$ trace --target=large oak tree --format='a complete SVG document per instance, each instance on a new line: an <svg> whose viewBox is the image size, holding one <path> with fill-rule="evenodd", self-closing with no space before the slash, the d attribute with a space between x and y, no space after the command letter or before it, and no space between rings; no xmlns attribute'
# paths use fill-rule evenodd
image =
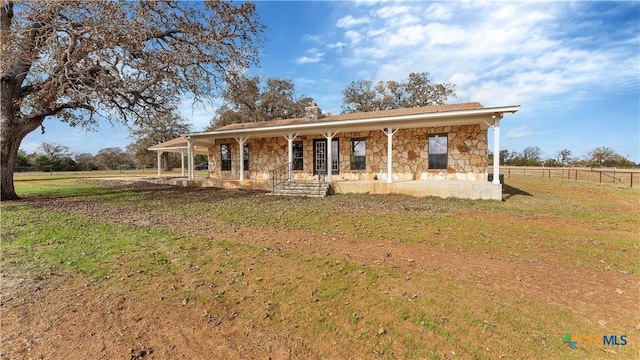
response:
<svg viewBox="0 0 640 360"><path fill-rule="evenodd" d="M241 75L236 78L232 86L228 86L223 94L224 104L216 110L216 114L207 130L212 130L219 127L234 123L253 122L295 118L304 116L305 107L307 107L313 102L313 98L306 96L297 96L294 82L288 79L271 77L264 81L258 76L250 77Z"/></svg>
<svg viewBox="0 0 640 360"><path fill-rule="evenodd" d="M432 83L427 72L421 73L410 73L407 79L400 82L396 81L379 81L376 85L370 80L360 80L351 82L343 91L343 98L342 113L353 113L407 108L445 104L449 97L456 97L454 84L448 83Z"/></svg>
<svg viewBox="0 0 640 360"><path fill-rule="evenodd" d="M177 138L184 134L191 132L191 125L179 115L174 113L166 113L148 121L142 126L138 126L130 130L130 137L136 140L127 147L132 151L137 160L142 164L146 164L150 162L149 160L155 160L155 152L148 150L149 147ZM166 171L170 170L170 159L171 153L167 152L163 152L161 156L162 160L162 169Z"/></svg>
<svg viewBox="0 0 640 360"><path fill-rule="evenodd" d="M189 2L183 1L5 1L0 2L1 58L0 120L1 170L1 200L17 199L13 183L13 172L19 146L26 135L40 127L44 132L43 121L48 117L54 117L73 126L95 128L100 118L136 124L175 107L178 96L187 95L202 99L223 90L227 80L257 62L262 38L263 26L256 20L255 5L246 1L238 5L222 1Z"/></svg>

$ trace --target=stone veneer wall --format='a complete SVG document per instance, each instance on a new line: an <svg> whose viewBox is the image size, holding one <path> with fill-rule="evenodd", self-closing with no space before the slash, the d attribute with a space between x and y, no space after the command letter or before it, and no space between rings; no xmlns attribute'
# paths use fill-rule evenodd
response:
<svg viewBox="0 0 640 360"><path fill-rule="evenodd" d="M486 181L486 170L488 162L487 151L488 147L487 130L478 125L465 125L399 130L393 137L393 180L453 180ZM369 131L371 132L339 133L340 170L338 175L331 175L334 180L360 180L387 179L387 136L381 131ZM245 169L245 179L269 179L269 170L285 164L288 160L287 141L284 137L250 139L245 142L250 148L249 169ZM239 179L239 166L238 155L241 148L235 139L218 140L209 150L209 166L211 178L223 180ZM428 140L430 134L445 134L448 138L448 169L436 170L428 169ZM304 170L294 172L294 178L300 180L313 180L313 139L324 139L319 136L301 136L294 140L303 142ZM366 138L366 170L350 170L350 142L352 138ZM220 144L232 144L232 171L220 171Z"/></svg>

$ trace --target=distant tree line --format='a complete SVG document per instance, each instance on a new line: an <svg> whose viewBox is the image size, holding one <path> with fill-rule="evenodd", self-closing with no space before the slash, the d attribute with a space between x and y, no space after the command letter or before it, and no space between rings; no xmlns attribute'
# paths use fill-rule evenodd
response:
<svg viewBox="0 0 640 360"><path fill-rule="evenodd" d="M68 147L60 144L43 142L38 151L29 154L21 149L18 152L16 160L16 171L80 171L103 170L112 170L136 168L134 159L130 154L116 147L102 149L95 155L88 153L73 154Z"/></svg>
<svg viewBox="0 0 640 360"><path fill-rule="evenodd" d="M69 147L60 144L43 142L37 151L28 153L21 149L17 153L15 172L36 171L52 172L67 171L123 170L153 168L157 167L157 160L155 152L143 149L135 142L127 146L125 150L118 147L112 147L101 149L94 155L90 153L72 153ZM166 170L181 167L180 154L172 153L166 153L162 158L162 167ZM206 161L206 156L200 154L195 157L196 162Z"/></svg>
<svg viewBox="0 0 640 360"><path fill-rule="evenodd" d="M548 158L542 158L542 151L538 146L525 148L521 153L516 151L500 150L500 164L510 166L530 166L563 167L567 166L578 167L588 167L592 168L603 167L630 168L639 166L638 165L608 147L597 147L590 151L585 158L572 157L572 151L568 149L563 149L557 152L556 157ZM489 162L493 164L493 154L489 153Z"/></svg>

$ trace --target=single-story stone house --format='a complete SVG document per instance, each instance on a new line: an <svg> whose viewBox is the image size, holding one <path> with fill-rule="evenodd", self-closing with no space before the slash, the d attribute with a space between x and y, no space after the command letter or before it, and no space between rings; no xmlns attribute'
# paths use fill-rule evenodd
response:
<svg viewBox="0 0 640 360"><path fill-rule="evenodd" d="M186 151L188 159L188 181L194 181L193 155L196 151L208 153L209 167L206 181L210 186L256 188L272 190L276 179L284 178L285 182L307 181L328 183L335 193L401 193L419 196L432 196L492 199L500 200L502 196L502 186L499 181L499 165L496 161L491 170L488 165L488 129L493 128L493 153L499 153L500 121L506 113L514 113L519 110L519 105L486 108L476 102L469 103L325 116L315 104L307 108L304 118L233 124L212 131L188 134L181 140L180 151ZM149 148L156 151L178 151L165 143Z"/></svg>

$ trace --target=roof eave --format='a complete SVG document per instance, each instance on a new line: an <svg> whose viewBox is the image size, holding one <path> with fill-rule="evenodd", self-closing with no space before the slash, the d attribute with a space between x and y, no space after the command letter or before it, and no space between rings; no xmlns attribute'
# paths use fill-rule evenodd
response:
<svg viewBox="0 0 640 360"><path fill-rule="evenodd" d="M468 110L459 110L453 111L379 117L338 121L320 121L278 126L264 127L243 128L219 131L192 133L184 135L193 139L204 138L217 139L221 138L244 137L252 135L259 136L276 136L280 134L339 129L345 129L360 127L360 126L373 128L391 126L409 127L414 123L423 120L433 121L439 119L443 120L445 123L452 118L467 118L482 117L485 115L491 115L509 113L516 113L519 109L521 105L512 105L510 106L496 107ZM482 123L490 119L478 119L477 123ZM441 126L435 124L432 126Z"/></svg>

